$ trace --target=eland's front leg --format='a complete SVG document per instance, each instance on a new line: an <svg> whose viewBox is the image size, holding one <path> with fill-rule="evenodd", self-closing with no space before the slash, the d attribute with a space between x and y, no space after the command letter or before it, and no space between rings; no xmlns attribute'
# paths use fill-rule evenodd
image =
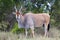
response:
<svg viewBox="0 0 60 40"><path fill-rule="evenodd" d="M25 32L26 38L28 34L28 33L27 29L26 27Z"/></svg>
<svg viewBox="0 0 60 40"><path fill-rule="evenodd" d="M33 26L31 27L32 37L34 37L34 27Z"/></svg>

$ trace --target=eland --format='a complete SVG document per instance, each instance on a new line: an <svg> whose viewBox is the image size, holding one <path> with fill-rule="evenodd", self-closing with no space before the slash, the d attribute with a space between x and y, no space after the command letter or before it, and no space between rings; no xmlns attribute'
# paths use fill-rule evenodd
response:
<svg viewBox="0 0 60 40"><path fill-rule="evenodd" d="M34 38L34 28L36 27L40 27L44 25L44 35L47 36L48 36L48 34L50 27L50 15L46 13L39 13L35 14L31 12L25 13L27 14L22 15L21 10L22 9L18 10L17 9L15 6L16 14L16 19L18 23L18 27L20 28L24 28L25 29L26 37L28 33L27 29L30 28L31 30L32 35Z"/></svg>

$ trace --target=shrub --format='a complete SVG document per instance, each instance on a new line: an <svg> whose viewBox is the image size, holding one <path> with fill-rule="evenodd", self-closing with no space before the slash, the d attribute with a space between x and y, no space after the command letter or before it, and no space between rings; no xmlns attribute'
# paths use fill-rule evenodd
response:
<svg viewBox="0 0 60 40"><path fill-rule="evenodd" d="M24 32L24 28L18 28L18 23L15 23L11 31L11 32L19 34L17 33L23 33Z"/></svg>

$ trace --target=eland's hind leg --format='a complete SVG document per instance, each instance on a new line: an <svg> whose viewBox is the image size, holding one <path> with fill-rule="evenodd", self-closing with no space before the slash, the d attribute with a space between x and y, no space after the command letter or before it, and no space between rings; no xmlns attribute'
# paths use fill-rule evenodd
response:
<svg viewBox="0 0 60 40"><path fill-rule="evenodd" d="M45 28L44 32L45 30L45 34L43 35L48 36L48 30L47 32L48 25L47 24L43 25L45 26L44 30Z"/></svg>
<svg viewBox="0 0 60 40"><path fill-rule="evenodd" d="M46 24L44 24L45 28L44 27L45 31L45 36L48 36L49 34L50 27L50 23Z"/></svg>

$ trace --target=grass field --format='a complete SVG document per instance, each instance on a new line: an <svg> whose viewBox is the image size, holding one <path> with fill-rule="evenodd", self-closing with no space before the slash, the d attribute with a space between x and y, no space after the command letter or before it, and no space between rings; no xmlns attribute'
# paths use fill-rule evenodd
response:
<svg viewBox="0 0 60 40"><path fill-rule="evenodd" d="M0 32L0 40L60 40L60 31L56 28L54 27L50 29L49 33L49 37L44 37L42 33L37 34L39 33L35 33L35 37L33 38L30 36L26 38L24 34L17 34L19 35L9 32Z"/></svg>

